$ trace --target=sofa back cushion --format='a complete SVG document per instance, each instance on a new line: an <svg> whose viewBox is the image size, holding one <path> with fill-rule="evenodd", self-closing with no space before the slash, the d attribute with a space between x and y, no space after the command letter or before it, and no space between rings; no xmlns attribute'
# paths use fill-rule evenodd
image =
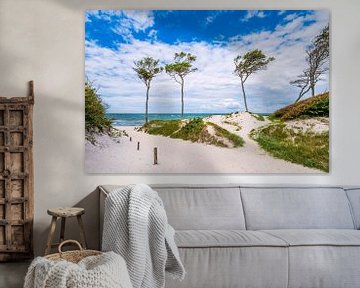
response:
<svg viewBox="0 0 360 288"><path fill-rule="evenodd" d="M354 218L356 229L360 229L360 188L348 188L350 189L346 189L346 192L351 205L352 210Z"/></svg>
<svg viewBox="0 0 360 288"><path fill-rule="evenodd" d="M177 230L245 230L245 223L239 187L207 187L203 186L195 187L158 187L154 186L154 188L162 199L167 213L169 223Z"/></svg>
<svg viewBox="0 0 360 288"><path fill-rule="evenodd" d="M252 230L275 229L355 229L349 202L345 191L341 188L298 187L241 187L241 192L247 229Z"/></svg>

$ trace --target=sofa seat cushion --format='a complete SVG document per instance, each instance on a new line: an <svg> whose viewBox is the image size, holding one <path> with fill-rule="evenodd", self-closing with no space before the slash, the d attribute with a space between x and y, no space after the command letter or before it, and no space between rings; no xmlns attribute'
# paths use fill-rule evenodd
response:
<svg viewBox="0 0 360 288"><path fill-rule="evenodd" d="M309 230L306 229L302 230L270 230L262 231L280 239L288 243L289 271L288 288L310 288L314 287L321 288L334 288L345 287L358 288L360 281L360 231L343 229L327 229Z"/></svg>
<svg viewBox="0 0 360 288"><path fill-rule="evenodd" d="M292 230L262 230L262 232L275 237L284 241L290 246L360 246L360 231L356 230L340 229L300 229L296 230L290 229Z"/></svg>
<svg viewBox="0 0 360 288"><path fill-rule="evenodd" d="M186 271L185 279L182 281L173 280L170 274L166 280L166 288L250 288L287 288L288 280L288 251L289 247L283 247L259 246L257 247L199 247L179 248L179 254Z"/></svg>
<svg viewBox="0 0 360 288"><path fill-rule="evenodd" d="M175 237L175 241L179 247L183 248L218 247L241 247L272 246L286 247L288 246L286 242L265 232L257 231L230 230L180 230L176 232Z"/></svg>

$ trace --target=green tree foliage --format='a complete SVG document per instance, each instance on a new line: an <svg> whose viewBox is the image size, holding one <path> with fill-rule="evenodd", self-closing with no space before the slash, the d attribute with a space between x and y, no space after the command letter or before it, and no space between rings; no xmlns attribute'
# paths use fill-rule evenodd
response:
<svg viewBox="0 0 360 288"><path fill-rule="evenodd" d="M311 95L314 96L315 94L315 87L318 82L322 79L322 75L328 71L329 67L329 26L327 25L313 40L311 44L307 47L306 52L306 59L307 67L302 74L298 75L297 79L289 83L301 89L295 103L299 101L307 92L311 90Z"/></svg>
<svg viewBox="0 0 360 288"><path fill-rule="evenodd" d="M174 62L166 65L165 68L166 73L170 75L175 81L181 85L181 114L183 117L184 111L184 83L186 75L196 71L198 69L194 67L193 66L193 62L197 61L196 60L196 56L189 53L181 52L179 53L175 53L174 60Z"/></svg>
<svg viewBox="0 0 360 288"><path fill-rule="evenodd" d="M258 49L253 50L249 51L242 56L240 55L234 58L234 62L235 66L234 73L236 75L240 78L246 112L249 112L247 104L246 95L244 85L249 76L259 71L266 69L269 63L276 59L273 57L267 57L262 51Z"/></svg>
<svg viewBox="0 0 360 288"><path fill-rule="evenodd" d="M105 113L107 107L105 103L103 103L101 98L96 89L91 82L87 81L85 83L85 127L87 131L92 131L97 130L103 132L111 127L111 120L107 117Z"/></svg>
<svg viewBox="0 0 360 288"><path fill-rule="evenodd" d="M150 57L145 57L142 59L134 62L134 66L133 69L137 74L138 78L143 81L146 87L146 97L145 118L145 123L148 123L148 111L149 93L151 82L157 75L163 71L163 67L160 67L159 64L160 60L155 60L154 58Z"/></svg>
<svg viewBox="0 0 360 288"><path fill-rule="evenodd" d="M316 36L313 42L314 46L315 46L322 50L323 54L323 57L328 58L330 54L329 49L329 25L327 25L320 33L320 34Z"/></svg>

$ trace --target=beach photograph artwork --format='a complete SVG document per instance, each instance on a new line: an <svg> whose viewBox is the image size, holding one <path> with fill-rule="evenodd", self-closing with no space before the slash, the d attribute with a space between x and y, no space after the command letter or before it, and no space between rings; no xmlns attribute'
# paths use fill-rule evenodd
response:
<svg viewBox="0 0 360 288"><path fill-rule="evenodd" d="M329 141L330 63L330 15L328 10L87 10L85 14L85 76L84 83L85 105L85 172L90 173L176 173L180 174L209 173L260 173L299 174L330 173Z"/></svg>

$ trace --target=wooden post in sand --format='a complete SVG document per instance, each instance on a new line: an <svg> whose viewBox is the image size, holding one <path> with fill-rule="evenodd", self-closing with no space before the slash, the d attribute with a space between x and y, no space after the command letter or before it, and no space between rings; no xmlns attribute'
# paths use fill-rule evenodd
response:
<svg viewBox="0 0 360 288"><path fill-rule="evenodd" d="M154 165L157 165L158 163L158 153L157 155L158 150L157 147L154 147Z"/></svg>
<svg viewBox="0 0 360 288"><path fill-rule="evenodd" d="M137 149L139 152L140 146L140 142L137 142Z"/></svg>

